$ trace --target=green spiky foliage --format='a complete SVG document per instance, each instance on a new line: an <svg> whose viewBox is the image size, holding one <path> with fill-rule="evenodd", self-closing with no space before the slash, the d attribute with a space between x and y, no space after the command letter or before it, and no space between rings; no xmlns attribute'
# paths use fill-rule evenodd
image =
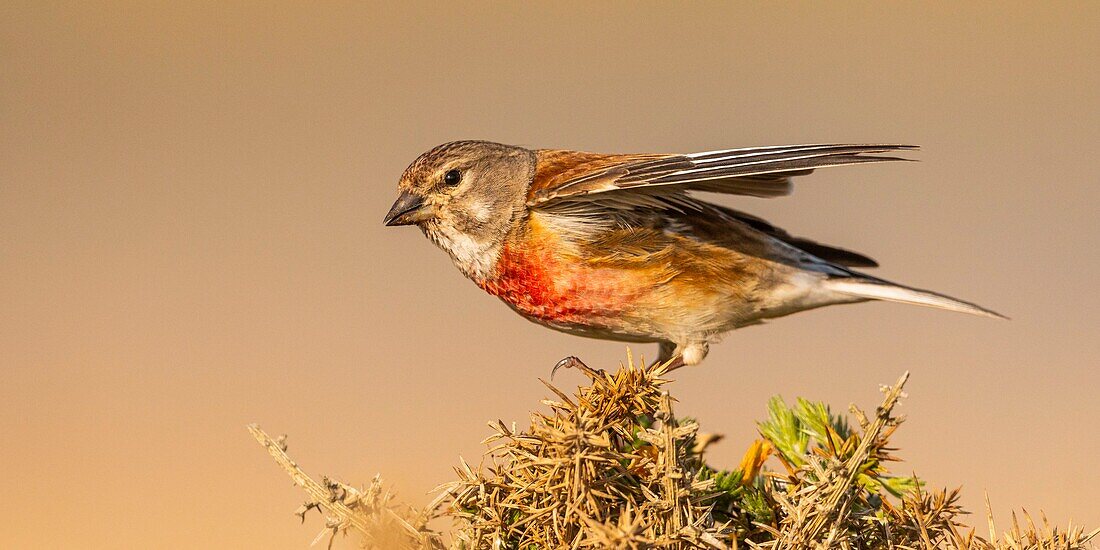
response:
<svg viewBox="0 0 1100 550"><path fill-rule="evenodd" d="M760 434L770 442L789 474L804 466L810 461L835 460L843 462L851 458L861 444L861 433L851 431L846 418L832 413L828 405L799 398L793 407L787 405L781 397L775 396L768 402L768 419L758 423ZM916 477L891 476L885 466L886 462L897 461L886 444L898 424L894 424L878 436L878 440L872 443L872 452L860 466L857 481L871 493L885 492L899 499L911 493L919 483Z"/></svg>

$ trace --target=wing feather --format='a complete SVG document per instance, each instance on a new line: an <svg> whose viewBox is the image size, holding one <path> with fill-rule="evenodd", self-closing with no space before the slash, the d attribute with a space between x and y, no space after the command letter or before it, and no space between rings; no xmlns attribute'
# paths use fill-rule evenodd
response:
<svg viewBox="0 0 1100 550"><path fill-rule="evenodd" d="M788 195L791 190L790 177L808 174L815 168L878 162L908 160L900 157L880 155L888 152L917 149L915 146L879 144L817 144L810 145L776 146L721 150L681 155L659 154L625 155L606 155L558 150L537 150L536 175L528 194L527 206L536 207L563 200L580 199L590 194L636 191L671 186L681 189L765 197Z"/></svg>

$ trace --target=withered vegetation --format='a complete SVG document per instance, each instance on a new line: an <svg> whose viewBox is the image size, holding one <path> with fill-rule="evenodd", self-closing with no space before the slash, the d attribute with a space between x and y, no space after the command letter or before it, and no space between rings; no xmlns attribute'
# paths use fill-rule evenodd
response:
<svg viewBox="0 0 1100 550"><path fill-rule="evenodd" d="M793 406L776 397L769 403L767 419L758 423L760 438L752 442L738 467L722 470L704 461L706 447L718 437L700 433L696 421L675 417L663 367L637 367L630 360L613 373L580 367L591 382L570 396L544 381L555 397L543 402L549 410L534 413L526 431L494 421L483 464L475 468L463 461L456 469L457 478L437 489L437 498L422 511L398 503L377 477L365 486L354 487L325 478L317 483L289 458L283 438L273 439L254 424L249 430L309 497L297 513L302 517L315 508L328 519L316 542L342 534L355 535L362 547L379 549L698 548L809 549L813 548L1007 550L1089 548L1100 530L1087 532L1078 527L1059 529L1025 515L1022 526L1014 514L1010 530L1000 533L988 514L988 539L962 524L957 490L930 490L916 478L891 475L884 465L895 460L888 442L903 419L893 413L908 375L883 390L885 398L870 416L854 406L850 410L855 426L820 403L799 399ZM447 518L454 524L447 534L432 527Z"/></svg>

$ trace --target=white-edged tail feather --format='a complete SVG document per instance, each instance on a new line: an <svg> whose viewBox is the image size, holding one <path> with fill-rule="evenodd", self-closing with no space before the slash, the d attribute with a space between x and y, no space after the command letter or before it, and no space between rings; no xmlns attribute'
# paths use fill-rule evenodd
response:
<svg viewBox="0 0 1100 550"><path fill-rule="evenodd" d="M982 316L1007 320L1005 316L976 304L964 301L931 291L907 287L875 279L840 278L827 280L826 284L829 289L840 294L862 298L895 302L925 306Z"/></svg>

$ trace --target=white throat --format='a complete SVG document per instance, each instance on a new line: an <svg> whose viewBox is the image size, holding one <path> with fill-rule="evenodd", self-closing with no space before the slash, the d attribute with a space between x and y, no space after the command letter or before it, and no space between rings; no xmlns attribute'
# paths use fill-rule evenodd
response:
<svg viewBox="0 0 1100 550"><path fill-rule="evenodd" d="M451 256L454 263L467 277L477 282L483 281L491 272L501 253L502 243L481 242L447 224L429 223L421 227L426 236Z"/></svg>

